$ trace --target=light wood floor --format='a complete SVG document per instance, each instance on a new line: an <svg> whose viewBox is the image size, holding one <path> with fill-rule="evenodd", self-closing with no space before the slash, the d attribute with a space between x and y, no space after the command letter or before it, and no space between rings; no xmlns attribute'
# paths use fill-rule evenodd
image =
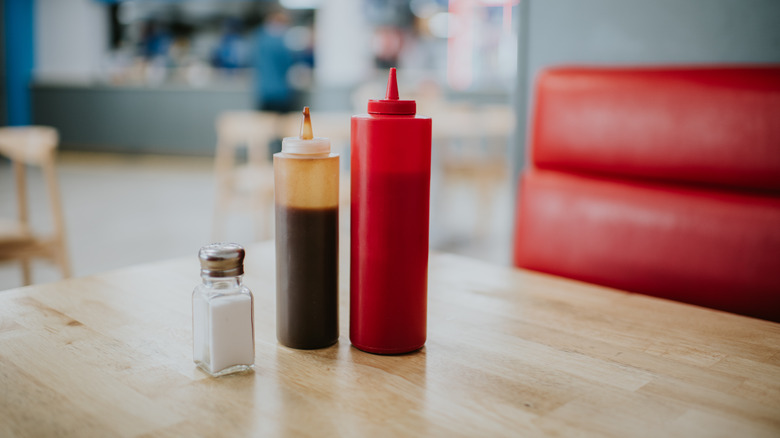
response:
<svg viewBox="0 0 780 438"><path fill-rule="evenodd" d="M74 276L83 276L131 265L190 255L196 257L198 249L211 241L214 198L213 160L209 158L98 154L61 152L58 161L58 173L63 199L69 248ZM477 193L468 183L453 183L444 188L435 170L432 178L431 249L466 255L500 264L509 264L509 259L513 205L508 184L498 187L490 211L481 213L475 209ZM28 176L31 193L30 218L35 229L43 231L50 229L46 195L40 174L31 169ZM16 217L12 171L9 163L0 161L0 217ZM239 213L231 216L226 239L247 244L254 240L250 218ZM0 264L0 291L22 285L20 267L14 263ZM58 270L41 260L33 265L33 279L36 284L60 279ZM477 232L477 223L487 224L482 233ZM193 272L193 285L198 282L198 274Z"/></svg>

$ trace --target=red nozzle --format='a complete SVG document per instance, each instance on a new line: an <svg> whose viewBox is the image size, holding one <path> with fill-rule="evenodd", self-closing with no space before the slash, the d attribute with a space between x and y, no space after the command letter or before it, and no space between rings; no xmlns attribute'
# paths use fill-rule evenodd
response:
<svg viewBox="0 0 780 438"><path fill-rule="evenodd" d="M416 104L414 100L400 100L399 97L396 74L396 68L390 68L386 91L385 99L379 100L369 100L368 105L368 114L375 114L408 115L414 115L416 112Z"/></svg>
<svg viewBox="0 0 780 438"><path fill-rule="evenodd" d="M399 95L397 83L396 72L396 68L390 68L386 91L386 95L385 100L399 100Z"/></svg>

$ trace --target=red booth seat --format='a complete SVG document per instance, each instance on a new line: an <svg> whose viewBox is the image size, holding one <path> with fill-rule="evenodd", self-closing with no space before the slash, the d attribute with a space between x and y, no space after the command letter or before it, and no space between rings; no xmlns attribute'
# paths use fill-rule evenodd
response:
<svg viewBox="0 0 780 438"><path fill-rule="evenodd" d="M767 319L780 321L780 67L718 68L682 69L556 69L544 72L538 81L530 166L521 178L515 239L514 263L518 266L627 290Z"/></svg>

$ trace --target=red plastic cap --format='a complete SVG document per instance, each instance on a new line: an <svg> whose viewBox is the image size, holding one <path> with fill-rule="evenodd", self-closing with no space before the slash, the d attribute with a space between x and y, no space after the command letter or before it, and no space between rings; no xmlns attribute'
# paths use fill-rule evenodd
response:
<svg viewBox="0 0 780 438"><path fill-rule="evenodd" d="M399 97L395 68L390 68L385 99L381 100L369 100L368 105L368 114L374 114L412 115L416 114L416 102L413 100L400 100Z"/></svg>

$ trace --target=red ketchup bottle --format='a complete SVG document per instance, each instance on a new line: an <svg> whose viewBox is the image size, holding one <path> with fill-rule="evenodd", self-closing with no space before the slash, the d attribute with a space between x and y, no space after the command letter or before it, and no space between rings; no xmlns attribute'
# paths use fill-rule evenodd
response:
<svg viewBox="0 0 780 438"><path fill-rule="evenodd" d="M395 68L390 68L385 99L368 101L368 114L352 116L351 121L351 197L350 340L355 347L367 352L381 354L401 354L422 348L426 340L427 284L431 153L431 118L416 115L416 103L412 100L399 100Z"/></svg>

